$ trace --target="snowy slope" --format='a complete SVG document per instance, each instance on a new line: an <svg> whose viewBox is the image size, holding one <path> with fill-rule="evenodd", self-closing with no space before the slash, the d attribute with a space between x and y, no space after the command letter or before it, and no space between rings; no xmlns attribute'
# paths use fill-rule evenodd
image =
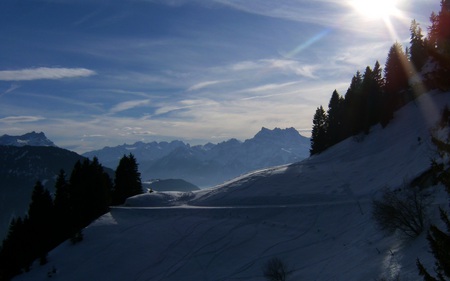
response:
<svg viewBox="0 0 450 281"><path fill-rule="evenodd" d="M417 256L430 268L432 264L424 235L412 241L404 240L399 236L387 236L376 229L371 218L371 201L381 188L387 186L394 188L412 179L427 169L435 152L429 140L429 131L434 125L443 106L450 103L450 94L433 92L421 97L398 112L387 128L374 127L370 135L350 138L325 152L298 163L254 172L217 187L188 193L172 192L145 194L128 199L125 207L115 208L84 230L84 240L78 244L64 243L49 254L49 263L44 266L35 265L31 272L20 276L14 280L48 280L48 272L54 269L53 280L263 280L262 267L272 256L284 260L291 273L287 280L378 280L382 277L389 279L400 273L400 280L419 280L415 264ZM435 200L435 204L446 205L446 198L440 193ZM436 217L433 207L432 218Z"/></svg>

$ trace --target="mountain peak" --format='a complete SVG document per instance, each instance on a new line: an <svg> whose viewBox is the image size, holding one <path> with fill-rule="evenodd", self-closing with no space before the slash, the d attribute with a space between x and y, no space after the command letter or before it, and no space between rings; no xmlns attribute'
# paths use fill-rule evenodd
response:
<svg viewBox="0 0 450 281"><path fill-rule="evenodd" d="M292 138L297 139L301 137L301 136L298 131L294 128L293 127L284 129L278 128L277 127L272 130L268 129L269 128L262 127L260 131L254 136L254 139L264 139L281 138L290 139Z"/></svg>
<svg viewBox="0 0 450 281"><path fill-rule="evenodd" d="M24 134L25 135L15 136L11 136L6 134L2 136L0 136L0 145L19 146L27 146L25 145L32 146L57 146L50 140L49 140L43 132L35 133L37 132L33 131L32 132Z"/></svg>

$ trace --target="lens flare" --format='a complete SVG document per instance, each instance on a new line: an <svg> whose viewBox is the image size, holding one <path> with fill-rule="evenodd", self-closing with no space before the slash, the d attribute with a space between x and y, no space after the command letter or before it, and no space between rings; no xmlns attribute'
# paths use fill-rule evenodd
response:
<svg viewBox="0 0 450 281"><path fill-rule="evenodd" d="M384 19L397 14L398 13L397 4L396 0L352 0L350 3L356 11L360 13L363 16L370 19L380 19L380 18Z"/></svg>

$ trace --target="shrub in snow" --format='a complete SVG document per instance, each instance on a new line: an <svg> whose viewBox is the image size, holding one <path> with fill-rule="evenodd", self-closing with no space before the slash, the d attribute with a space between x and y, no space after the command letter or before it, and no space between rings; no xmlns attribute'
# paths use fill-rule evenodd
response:
<svg viewBox="0 0 450 281"><path fill-rule="evenodd" d="M391 234L398 230L409 237L416 237L422 233L425 227L426 211L429 204L429 194L417 187L413 187L406 185L402 189L392 190L386 188L383 192L381 199L373 201L373 208L372 215L377 225L383 230Z"/></svg>
<svg viewBox="0 0 450 281"><path fill-rule="evenodd" d="M263 270L263 274L266 279L270 281L285 281L288 274L287 268L284 262L278 258L272 258L264 265Z"/></svg>

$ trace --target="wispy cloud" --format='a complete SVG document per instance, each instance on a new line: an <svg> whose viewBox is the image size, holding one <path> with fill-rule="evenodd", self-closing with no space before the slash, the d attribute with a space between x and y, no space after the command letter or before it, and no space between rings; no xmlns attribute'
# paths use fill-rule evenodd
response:
<svg viewBox="0 0 450 281"><path fill-rule="evenodd" d="M162 105L155 111L155 115L162 115L177 111L189 109L197 107L211 107L215 105L218 105L219 103L212 100L208 100L207 99L203 100L182 100L170 105Z"/></svg>
<svg viewBox="0 0 450 281"><path fill-rule="evenodd" d="M254 61L241 61L229 66L230 70L237 71L247 71L254 70L266 72L269 71L274 71L278 72L281 71L299 76L315 79L317 78L315 74L316 68L317 70L317 65L307 64L297 60L274 58L268 59L262 59Z"/></svg>
<svg viewBox="0 0 450 281"><path fill-rule="evenodd" d="M45 119L44 117L38 116L7 116L9 117L0 118L0 122L5 123L24 123L35 122L40 121Z"/></svg>
<svg viewBox="0 0 450 281"><path fill-rule="evenodd" d="M0 93L0 97L11 92L12 92L17 89L21 87L19 86L21 85L14 83L12 84L11 84L9 88L5 91L2 93Z"/></svg>
<svg viewBox="0 0 450 281"><path fill-rule="evenodd" d="M247 12L272 17L285 19L295 21L318 24L329 25L336 22L339 17L342 16L343 8L345 5L345 1L327 0L322 0L314 1L314 4L308 1L288 0L281 3L277 1L244 0L243 0L215 0L216 2Z"/></svg>
<svg viewBox="0 0 450 281"><path fill-rule="evenodd" d="M30 68L18 70L4 70L0 71L0 81L25 81L47 79L61 79L65 78L86 77L91 76L96 74L95 71L84 68L58 68L41 67L37 68Z"/></svg>
<svg viewBox="0 0 450 281"><path fill-rule="evenodd" d="M148 99L144 99L146 100L137 100L127 101L120 103L113 107L110 111L112 113L116 113L128 110L133 108L145 106L150 104L150 100Z"/></svg>
<svg viewBox="0 0 450 281"><path fill-rule="evenodd" d="M207 81L198 83L188 88L187 91L192 91L197 90L221 83L226 82L226 81L215 80L213 81Z"/></svg>

